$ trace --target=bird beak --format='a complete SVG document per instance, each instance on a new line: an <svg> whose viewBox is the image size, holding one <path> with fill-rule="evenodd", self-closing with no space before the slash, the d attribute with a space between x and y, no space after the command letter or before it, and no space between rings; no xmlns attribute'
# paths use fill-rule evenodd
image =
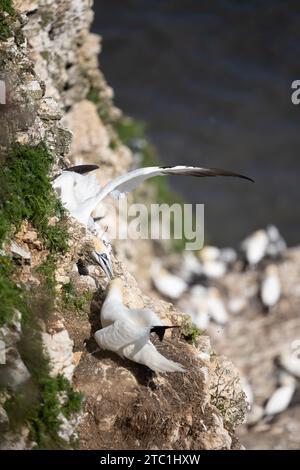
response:
<svg viewBox="0 0 300 470"><path fill-rule="evenodd" d="M106 253L100 253L94 252L94 257L96 261L101 267L105 273L109 280L114 278L114 275L112 265L110 260Z"/></svg>

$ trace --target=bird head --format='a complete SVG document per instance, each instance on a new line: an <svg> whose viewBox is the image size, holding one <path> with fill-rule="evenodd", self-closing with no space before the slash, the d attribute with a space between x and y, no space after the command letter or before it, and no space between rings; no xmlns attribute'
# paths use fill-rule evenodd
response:
<svg viewBox="0 0 300 470"><path fill-rule="evenodd" d="M97 237L93 237L92 242L87 246L84 254L87 261L98 264L103 270L108 278L109 279L113 279L114 277L113 269L109 253L107 248L103 242Z"/></svg>

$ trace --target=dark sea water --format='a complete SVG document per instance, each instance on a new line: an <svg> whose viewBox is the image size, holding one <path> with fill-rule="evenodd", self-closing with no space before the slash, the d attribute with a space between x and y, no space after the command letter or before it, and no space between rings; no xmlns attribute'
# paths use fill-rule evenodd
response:
<svg viewBox="0 0 300 470"><path fill-rule="evenodd" d="M257 184L229 179L210 179L170 178L171 185L183 194L189 201L205 203L205 229L212 242L220 245L235 244L252 230L272 222L279 227L289 244L300 243L300 105L296 106L291 103L291 82L300 78L300 0L294 1L180 0L95 0L95 14L94 31L103 36L103 51L100 57L101 67L109 83L115 90L115 102L127 114L149 123L149 135L159 151L160 158L167 164L178 163L226 168L252 176Z"/></svg>

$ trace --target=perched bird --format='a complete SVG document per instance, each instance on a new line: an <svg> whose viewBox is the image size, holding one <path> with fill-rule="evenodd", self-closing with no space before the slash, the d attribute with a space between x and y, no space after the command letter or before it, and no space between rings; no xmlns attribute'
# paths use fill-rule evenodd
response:
<svg viewBox="0 0 300 470"><path fill-rule="evenodd" d="M205 246L199 253L199 258L202 264L202 274L208 278L216 279L222 277L225 273L227 268L225 263L221 259L221 250L214 246Z"/></svg>
<svg viewBox="0 0 300 470"><path fill-rule="evenodd" d="M213 246L209 245L207 245L200 250L198 255L201 262L204 263L208 262L212 262L216 261L220 259L221 251L218 247Z"/></svg>
<svg viewBox="0 0 300 470"><path fill-rule="evenodd" d="M279 279L277 267L274 265L269 265L266 269L264 278L261 285L261 289L260 294L261 298L264 308L268 311L274 307L280 299L281 291L280 279Z"/></svg>
<svg viewBox="0 0 300 470"><path fill-rule="evenodd" d="M175 274L182 279L187 283L191 283L193 279L198 277L202 275L202 266L200 262L193 252L185 251L180 258L180 262L179 266L176 266L175 270Z"/></svg>
<svg viewBox="0 0 300 470"><path fill-rule="evenodd" d="M97 236L93 236L91 242L84 245L81 255L81 262L77 263L78 268L80 269L82 274L87 273L86 264L99 265L103 270L108 278L111 279L114 277L113 269L111 259L111 254L110 247L105 245Z"/></svg>
<svg viewBox="0 0 300 470"><path fill-rule="evenodd" d="M225 325L227 323L228 319L228 314L221 296L219 291L218 289L214 287L210 287L208 291L207 303L208 313L211 319L215 321L217 323L221 325Z"/></svg>
<svg viewBox="0 0 300 470"><path fill-rule="evenodd" d="M190 290L187 296L180 301L178 306L184 313L190 316L192 322L195 326L201 330L206 330L208 327L210 319L208 311L207 300L207 289L200 285L194 285Z"/></svg>
<svg viewBox="0 0 300 470"><path fill-rule="evenodd" d="M188 166L182 166L160 167L156 166L140 168L129 172L113 179L101 188L95 176L86 173L89 165L79 165L84 168L73 167L63 171L53 182L53 187L58 193L64 206L74 218L87 227L92 211L107 195L118 196L128 193L137 187L143 182L148 179L156 176L175 175L203 177L226 176L238 177L252 181L251 178L235 173L219 169L210 169Z"/></svg>
<svg viewBox="0 0 300 470"><path fill-rule="evenodd" d="M281 367L282 367L289 373L295 377L299 379L300 377L300 339L296 339L287 347L283 350L279 356L278 361Z"/></svg>
<svg viewBox="0 0 300 470"><path fill-rule="evenodd" d="M122 294L123 284L121 278L116 278L111 283L108 293L101 310L101 319L102 329L97 331L94 336L96 342L101 349L108 350L115 352L120 356L141 364L145 365L155 372L184 372L185 370L181 365L168 359L158 352L154 345L150 342L150 333L155 332L162 341L166 329L174 327L172 326L164 326L158 316L151 309L129 309L123 303L123 298Z"/></svg>
<svg viewBox="0 0 300 470"><path fill-rule="evenodd" d="M269 241L267 233L263 230L258 230L244 240L241 245L241 248L244 253L247 263L252 267L256 266L265 256L266 254Z"/></svg>
<svg viewBox="0 0 300 470"><path fill-rule="evenodd" d="M294 393L296 389L296 379L289 374L283 373L280 378L280 384L278 388L274 392L269 399L265 407L264 412L265 416L272 416L276 414L280 413L287 409L293 397Z"/></svg>
<svg viewBox="0 0 300 470"><path fill-rule="evenodd" d="M157 291L166 297L170 299L175 300L179 299L186 290L188 286L184 280L177 276L169 272L163 268L160 260L157 259L152 262L150 269L150 273L153 284Z"/></svg>
<svg viewBox="0 0 300 470"><path fill-rule="evenodd" d="M282 256L282 255L285 251L287 247L287 246L285 241L281 235L277 227L273 225L269 225L266 230L267 235L269 240L267 250L267 255L272 258L278 258Z"/></svg>
<svg viewBox="0 0 300 470"><path fill-rule="evenodd" d="M232 265L237 261L238 257L237 253L233 248L227 247L228 248L222 248L221 250L220 257L219 257L221 262L222 261L227 265Z"/></svg>

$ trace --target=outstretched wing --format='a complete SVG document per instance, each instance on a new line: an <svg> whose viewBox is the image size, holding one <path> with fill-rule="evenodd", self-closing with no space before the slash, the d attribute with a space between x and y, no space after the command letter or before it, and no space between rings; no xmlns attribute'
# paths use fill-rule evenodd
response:
<svg viewBox="0 0 300 470"><path fill-rule="evenodd" d="M85 174L85 175L72 171L68 170L61 172L63 173L52 182L53 187L57 192L63 204L73 217L78 210L79 212L81 207L84 207L87 202L95 200L101 188L95 175L91 174Z"/></svg>
<svg viewBox="0 0 300 470"><path fill-rule="evenodd" d="M250 181L254 181L252 179L246 176L236 173L220 169L204 168L189 166L173 166L169 167L146 167L134 170L118 177L111 181L102 188L97 199L99 203L104 197L113 192L127 193L138 187L141 183L148 179L156 176L175 175L187 176L204 177L227 176L242 178Z"/></svg>

